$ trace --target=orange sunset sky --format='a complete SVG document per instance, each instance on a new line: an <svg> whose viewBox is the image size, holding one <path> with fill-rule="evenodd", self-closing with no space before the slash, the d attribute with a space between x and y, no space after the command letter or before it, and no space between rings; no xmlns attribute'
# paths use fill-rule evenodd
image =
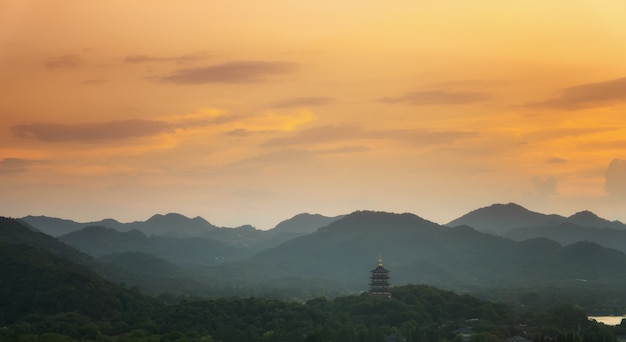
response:
<svg viewBox="0 0 626 342"><path fill-rule="evenodd" d="M31 214L55 216L84 222L110 217L123 221L144 220L156 213L176 212L189 216L201 216L219 226L251 224L264 230L300 212L340 215L357 210L407 211L443 224L471 210L494 203L515 202L531 210L568 216L586 208L607 219L626 220L626 1L407 1L298 1L288 0L240 1L148 1L0 0L0 215L18 217Z"/></svg>

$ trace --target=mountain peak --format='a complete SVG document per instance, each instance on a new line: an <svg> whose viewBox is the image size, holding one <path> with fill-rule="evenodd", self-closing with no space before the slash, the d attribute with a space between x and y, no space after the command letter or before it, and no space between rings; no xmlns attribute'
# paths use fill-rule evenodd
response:
<svg viewBox="0 0 626 342"><path fill-rule="evenodd" d="M570 216L569 219L582 219L580 220L589 219L597 219L601 218L594 213L588 210L584 210L579 212L578 212Z"/></svg>
<svg viewBox="0 0 626 342"><path fill-rule="evenodd" d="M326 226L339 219L344 216L329 217L318 214L302 213L281 222L270 230L275 233L302 233L306 234L314 232L320 228Z"/></svg>
<svg viewBox="0 0 626 342"><path fill-rule="evenodd" d="M232 228L238 230L240 231L251 232L257 231L257 229L253 226L248 224L246 225L239 226L235 228Z"/></svg>
<svg viewBox="0 0 626 342"><path fill-rule="evenodd" d="M499 203L493 204L490 206L483 208L477 210L486 209L500 210L503 213L527 213L531 212L531 211L524 207L518 204L513 202L510 202L505 204Z"/></svg>
<svg viewBox="0 0 626 342"><path fill-rule="evenodd" d="M147 234L160 235L168 234L174 236L197 236L209 230L218 228L199 216L192 219L178 213L169 213L164 215L160 214L156 214L144 222L135 222L136 227L132 227L142 231Z"/></svg>
<svg viewBox="0 0 626 342"><path fill-rule="evenodd" d="M610 221L600 217L594 213L588 210L584 210L571 215L567 220L578 225L590 227L604 228L621 229L626 229L626 225L618 221Z"/></svg>
<svg viewBox="0 0 626 342"><path fill-rule="evenodd" d="M156 214L149 218L146 222L150 222L167 220L171 221L172 220L190 220L189 218L181 214L175 213L168 213L164 215L162 214Z"/></svg>
<svg viewBox="0 0 626 342"><path fill-rule="evenodd" d="M356 211L342 218L337 220L326 226L318 230L321 232L326 232L338 230L349 231L377 231L389 229L409 230L425 228L440 228L438 224L424 219L412 213L395 213L379 211L370 211L364 210L362 211Z"/></svg>
<svg viewBox="0 0 626 342"><path fill-rule="evenodd" d="M509 203L505 204L495 204L475 210L456 219L446 225L451 226L468 225L480 231L501 234L505 233L513 228L532 226L543 224L550 222L561 222L566 219L557 215L547 215L531 211L515 203Z"/></svg>

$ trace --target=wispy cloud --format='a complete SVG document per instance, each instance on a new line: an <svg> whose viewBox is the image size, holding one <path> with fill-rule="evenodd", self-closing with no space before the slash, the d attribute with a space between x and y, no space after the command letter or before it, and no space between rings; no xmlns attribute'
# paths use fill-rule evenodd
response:
<svg viewBox="0 0 626 342"><path fill-rule="evenodd" d="M181 137L187 134L200 134L197 132L205 132L202 134L220 134L232 137L244 137L254 133L263 132L293 131L297 126L312 120L312 114L305 110L285 113L263 112L257 115L228 114L216 109L203 109L193 113L165 116L150 120L142 119L130 119L104 122L86 123L57 123L41 122L17 125L11 127L12 133L19 138L32 139L47 142L78 142L97 143L103 141L121 140L154 136L171 133Z"/></svg>
<svg viewBox="0 0 626 342"><path fill-rule="evenodd" d="M342 125L329 125L319 126L299 131L294 135L287 137L281 137L272 139L263 144L265 146L280 146L306 144L317 143L321 142L334 141L354 139L360 137L364 137L368 134L360 127L352 124L344 124Z"/></svg>
<svg viewBox="0 0 626 342"><path fill-rule="evenodd" d="M565 163L568 161L565 159L560 158L556 157L552 157L554 158L550 158L548 161L549 164L558 164Z"/></svg>
<svg viewBox="0 0 626 342"><path fill-rule="evenodd" d="M297 70L296 64L282 61L235 61L207 67L190 68L180 69L169 75L161 77L159 80L165 82L184 84L228 83L250 83L266 81L269 77L293 73Z"/></svg>
<svg viewBox="0 0 626 342"><path fill-rule="evenodd" d="M293 136L276 138L267 141L263 146L280 146L321 143L326 142L364 139L369 140L401 140L417 144L443 144L452 142L459 139L475 135L478 133L463 131L438 131L407 129L381 130L366 130L357 125L351 124L345 124L343 125L328 125L315 127L300 131Z"/></svg>
<svg viewBox="0 0 626 342"><path fill-rule="evenodd" d="M224 133L226 136L237 137L244 137L249 136L251 132L245 129L241 128L237 129L236 129L228 131Z"/></svg>
<svg viewBox="0 0 626 342"><path fill-rule="evenodd" d="M262 154L257 155L234 162L228 165L232 167L269 164L269 165L287 162L292 163L296 163L314 159L319 156L355 153L367 151L370 149L364 146L345 146L343 147L328 149L293 149L289 148Z"/></svg>
<svg viewBox="0 0 626 342"><path fill-rule="evenodd" d="M286 160L294 162L295 161L299 161L309 159L313 157L315 153L309 150L305 149L286 149L282 150L276 151L257 155L237 161L228 166L237 166L253 164L278 163L282 162Z"/></svg>
<svg viewBox="0 0 626 342"><path fill-rule="evenodd" d="M5 158L0 161L0 174L7 174L20 173L26 171L30 165L42 162L40 161L32 160L20 158Z"/></svg>
<svg viewBox="0 0 626 342"><path fill-rule="evenodd" d="M594 107L601 107L615 105L621 103L626 103L626 77L599 82L584 84L563 89L559 96L539 102L526 103L525 107L533 108L552 108L573 110Z"/></svg>
<svg viewBox="0 0 626 342"><path fill-rule="evenodd" d="M322 106L332 104L334 101L334 99L330 97L300 97L296 98L293 98L277 102L269 106L271 108L282 108L305 107Z"/></svg>
<svg viewBox="0 0 626 342"><path fill-rule="evenodd" d="M12 131L16 136L24 138L32 138L47 142L95 142L107 140L136 138L150 136L172 131L173 127L166 122L136 119L124 120L96 123L63 124L53 123L38 123L13 126Z"/></svg>
<svg viewBox="0 0 626 342"><path fill-rule="evenodd" d="M432 85L438 88L451 89L466 89L471 88L475 89L478 87L484 88L487 87L500 87L504 86L508 83L503 80L497 80L475 79L467 79L463 80L455 80L437 83Z"/></svg>
<svg viewBox="0 0 626 342"><path fill-rule="evenodd" d="M380 102L393 104L402 103L419 106L426 105L454 105L472 103L485 101L490 98L489 94L482 92L442 91L440 90L430 90L426 91L419 91L408 93L404 95L396 97L386 97L381 99Z"/></svg>
<svg viewBox="0 0 626 342"><path fill-rule="evenodd" d="M158 57L146 55L128 55L124 60L128 63L139 64L143 63L166 62L177 62L181 63L190 62L196 61L200 59L198 56L192 55L185 55L173 57Z"/></svg>
<svg viewBox="0 0 626 342"><path fill-rule="evenodd" d="M70 68L74 68L78 66L82 63L82 59L76 55L65 55L61 56L53 57L47 59L44 64L46 68L53 69Z"/></svg>

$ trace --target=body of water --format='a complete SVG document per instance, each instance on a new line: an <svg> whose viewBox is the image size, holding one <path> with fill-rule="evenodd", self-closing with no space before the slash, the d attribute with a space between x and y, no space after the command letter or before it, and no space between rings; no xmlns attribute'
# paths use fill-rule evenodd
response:
<svg viewBox="0 0 626 342"><path fill-rule="evenodd" d="M613 325L618 325L621 323L622 319L626 318L626 316L589 316L588 318L604 324L606 325L610 325L615 326Z"/></svg>

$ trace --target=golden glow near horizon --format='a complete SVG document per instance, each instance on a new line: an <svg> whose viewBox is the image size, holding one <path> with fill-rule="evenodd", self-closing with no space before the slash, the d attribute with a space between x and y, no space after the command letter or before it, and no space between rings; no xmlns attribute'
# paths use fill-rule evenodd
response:
<svg viewBox="0 0 626 342"><path fill-rule="evenodd" d="M171 3L113 1L93 2L27 0L19 1L0 0L0 119L0 185L2 216L41 214L84 220L112 217L122 220L140 220L155 213L178 212L191 216L199 215L219 225L233 226L249 223L265 229L302 211L334 216L361 209L410 212L442 224L478 207L498 202L516 202L534 211L567 215L587 208L606 218L626 221L626 27L624 1L527 1L511 3L488 1L449 1L442 3L407 1L320 1L308 3L278 0L222 3L190 0Z"/></svg>

